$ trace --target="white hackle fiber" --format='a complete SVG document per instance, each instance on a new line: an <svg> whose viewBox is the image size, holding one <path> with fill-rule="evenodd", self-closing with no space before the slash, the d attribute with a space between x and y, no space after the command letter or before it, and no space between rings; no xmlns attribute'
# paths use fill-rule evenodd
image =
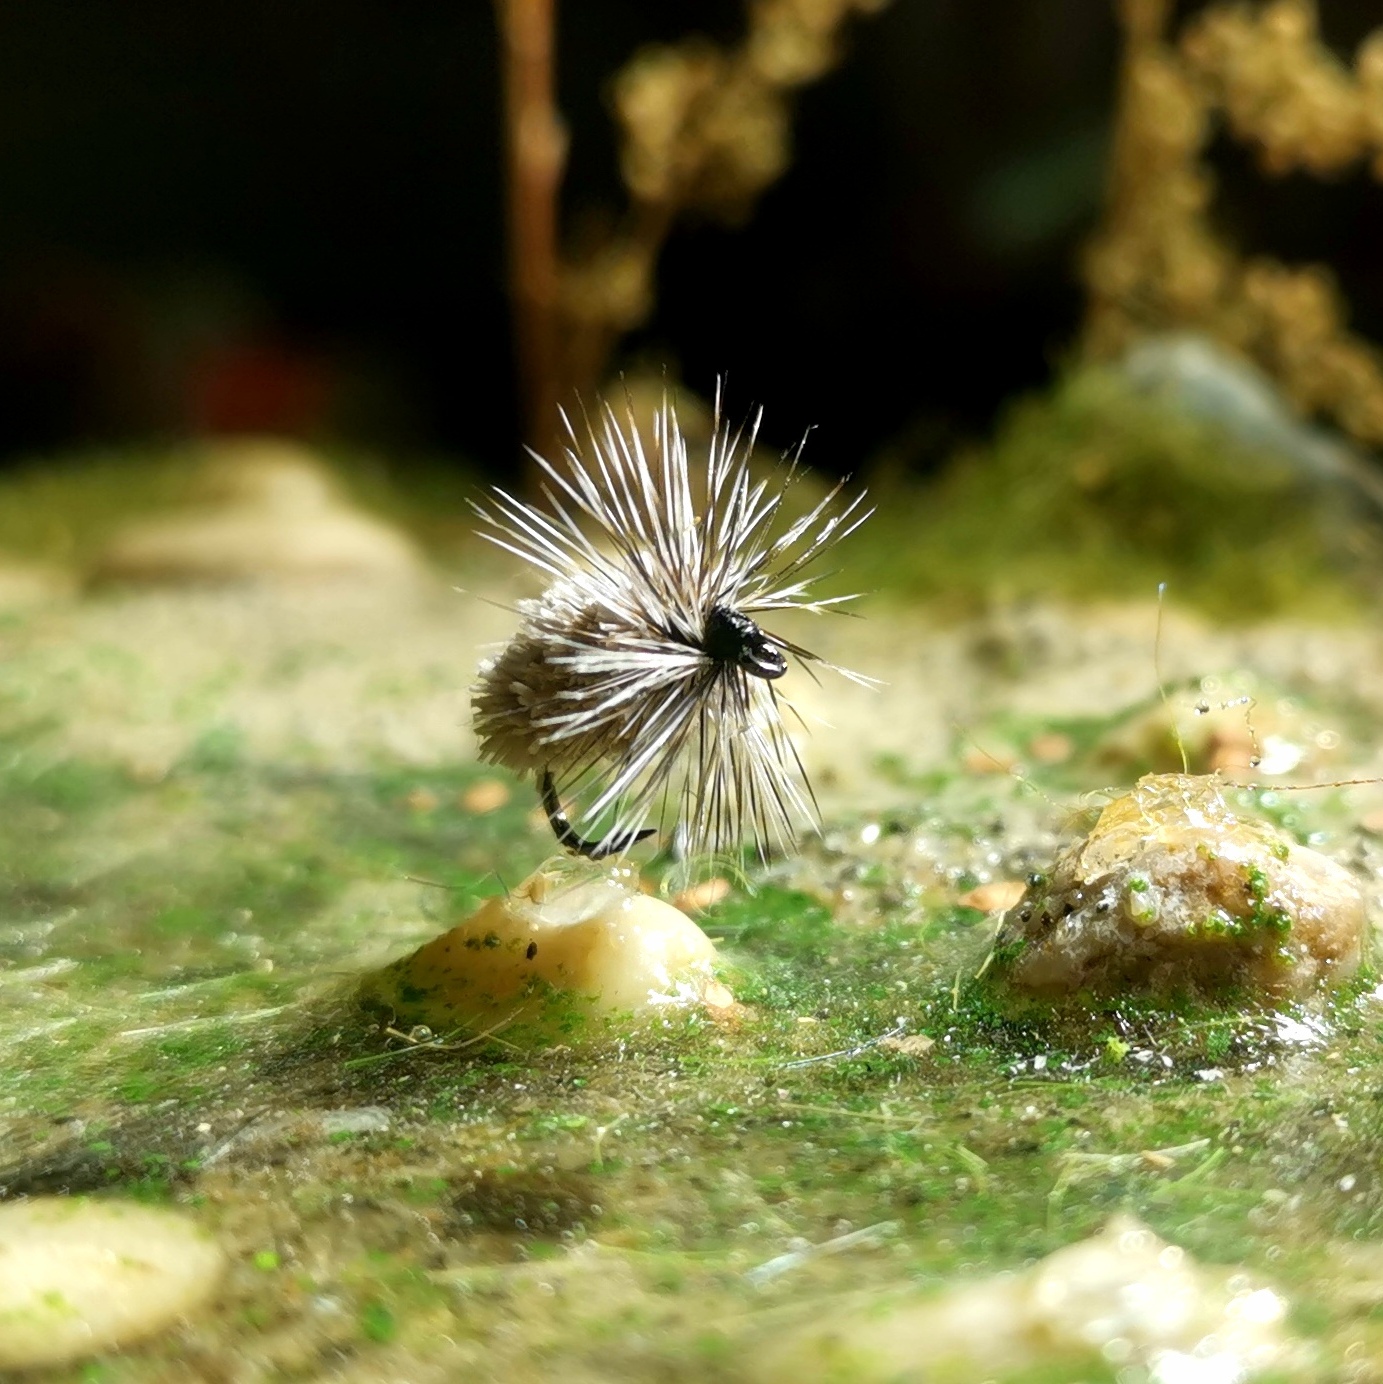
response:
<svg viewBox="0 0 1383 1384"><path fill-rule="evenodd" d="M674 826L688 855L734 850L750 835L761 857L772 845L790 849L799 827L816 822L815 800L782 720L783 702L773 681L707 649L707 620L717 607L751 619L789 609L821 612L853 597L812 598L805 565L868 518L862 494L837 508L843 483L786 528L775 521L798 464L795 454L770 481L751 481L748 465L761 415L736 431L721 423L719 397L704 480L693 477L674 407L665 399L654 421L652 448L646 451L631 412L622 426L608 403L584 419L584 443L564 414L569 442L562 467L533 455L545 474L546 511L497 489L491 507L475 504L488 540L531 563L550 580L543 596L517 602L523 624L500 653L483 664L471 698L481 757L519 772L550 773L584 829L602 821L609 837L641 827L655 816L663 832ZM822 660L765 630L754 630L776 660L788 654L804 665Z"/></svg>

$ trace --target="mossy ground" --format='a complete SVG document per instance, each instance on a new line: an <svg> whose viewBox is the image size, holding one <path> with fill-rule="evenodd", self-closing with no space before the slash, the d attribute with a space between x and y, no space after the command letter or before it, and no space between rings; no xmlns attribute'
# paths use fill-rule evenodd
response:
<svg viewBox="0 0 1383 1384"><path fill-rule="evenodd" d="M1152 680L1151 612L1012 610L946 629L885 603L838 635L831 654L893 684L814 739L827 828L799 860L759 868L707 917L742 1010L689 1015L609 1043L524 1054L498 1040L446 1052L393 1039L347 999L360 973L414 947L538 865L551 848L525 785L483 816L464 805L479 777L462 724L476 648L507 619L447 590L428 597L341 593L135 593L53 601L9 613L0 627L0 1176L6 1196L67 1190L159 1199L187 1207L225 1243L233 1266L213 1313L145 1347L47 1376L109 1384L257 1369L263 1378L749 1379L761 1335L793 1329L839 1301L882 1304L1023 1264L1087 1234L1122 1207L1204 1260L1243 1266L1291 1298L1294 1331L1319 1341L1324 1372L1383 1351L1383 1071L1383 1009L1369 977L1310 1010L1159 1013L1145 1004L1069 1016L1006 1014L974 980L991 945L992 920L959 900L974 885L1042 870L1091 798L1179 757ZM1302 770L1327 779L1372 773L1383 692L1372 650L1356 627L1311 634L1276 625L1229 637L1172 616L1165 636L1170 700L1202 762L1193 703L1253 695L1257 725L1302 748ZM1366 785L1300 795L1242 790L1241 805L1369 871L1378 853L1359 821L1383 795ZM880 1225L877 1241L757 1283L751 1272L794 1246ZM1076 1378L1068 1361L1035 1361L1021 1380ZM1031 752L1047 736L1065 741L1060 758Z"/></svg>

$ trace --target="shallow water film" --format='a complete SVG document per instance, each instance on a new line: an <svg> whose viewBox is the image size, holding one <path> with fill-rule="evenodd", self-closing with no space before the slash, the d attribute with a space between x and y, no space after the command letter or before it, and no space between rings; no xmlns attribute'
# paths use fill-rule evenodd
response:
<svg viewBox="0 0 1383 1384"><path fill-rule="evenodd" d="M779 1378L813 1358L841 1377L1167 1378L1209 1340L1227 1369L1366 1378L1383 1346L1378 1067L1383 1011L1369 967L1331 994L1271 1009L1252 996L1012 1007L987 978L998 915L1141 771L1176 767L1175 723L1196 771L1220 762L1246 736L1315 782L1370 776L1377 654L1355 627L1218 631L1171 612L1163 628L1164 705L1152 672L1153 605L1087 611L1039 605L938 625L878 603L866 621L837 621L828 656L890 675L886 689L802 694L803 714L830 713L807 744L826 824L800 857L729 872L691 897L721 956L716 1002L545 1045L399 1028L353 1002L362 977L452 925L552 854L532 789L472 764L464 721L476 645L503 629L504 614L436 583L56 595L15 606L4 620L3 698L0 1145L6 1199L56 1194L152 1202L184 1213L222 1246L227 1268L208 1306L142 1343L49 1369L51 1379L412 1377ZM1237 1300L1265 1290L1280 1307L1269 1346L1194 1322L1181 1332L1022 1315L1012 1297L1054 1252L1094 1237L1117 1215L1133 1217ZM1347 865L1375 905L1379 784L1285 792L1224 782L1227 802Z"/></svg>
<svg viewBox="0 0 1383 1384"><path fill-rule="evenodd" d="M861 620L813 622L814 648L887 684L792 686L824 826L795 859L716 863L697 878L650 866L646 886L682 903L718 943L716 982L700 1001L640 1020L531 1036L498 1021L479 1034L419 1027L358 1004L361 982L529 876L554 850L532 787L477 765L465 721L478 650L510 627L513 572L472 557L454 584L425 570L385 580L73 589L36 568L15 576L0 630L0 1180L5 1204L51 1196L162 1207L220 1247L220 1275L198 1306L126 1343L83 1350L31 1377L79 1381L395 1379L1103 1379L1374 1378L1383 1352L1383 1007L1370 961L1329 991L1271 1005L1251 988L1035 1003L1004 991L997 922L1144 772L1215 773L1227 808L1341 864L1376 917L1383 803L1379 774L1380 650L1366 623L1276 620L1226 629L1169 605L1155 661L1155 602L1085 607L1016 599L941 619L874 597Z"/></svg>

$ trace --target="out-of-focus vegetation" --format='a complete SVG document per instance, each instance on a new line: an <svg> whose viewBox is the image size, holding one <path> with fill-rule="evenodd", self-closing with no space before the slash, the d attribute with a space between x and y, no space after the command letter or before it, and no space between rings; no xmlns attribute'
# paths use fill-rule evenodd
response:
<svg viewBox="0 0 1383 1384"><path fill-rule="evenodd" d="M1104 221L1084 260L1088 299L1085 347L1096 358L1119 354L1145 333L1184 327L1207 333L1263 366L1302 413L1327 416L1346 433L1372 446L1383 442L1383 355L1350 327L1348 306L1328 265L1289 265L1267 255L1247 255L1218 225L1210 147L1223 130L1249 149L1267 178L1304 174L1323 181L1360 169L1383 178L1383 27L1364 36L1352 69L1326 44L1315 0L1277 0L1256 6L1212 2L1175 27L1171 0L1131 0L1120 6L1126 43Z"/></svg>
<svg viewBox="0 0 1383 1384"><path fill-rule="evenodd" d="M931 599L960 614L990 603L1045 593L1082 600L1153 596L1164 581L1175 597L1224 620L1242 621L1287 611L1332 617L1358 609L1379 573L1367 527L1342 497L1320 489L1282 458L1242 445L1215 422L1176 413L1163 401L1134 392L1114 371L1087 369L1068 376L1051 394L1027 398L1013 405L992 444L959 457L932 488L901 480L876 485L878 513L855 538L843 563L856 587Z"/></svg>

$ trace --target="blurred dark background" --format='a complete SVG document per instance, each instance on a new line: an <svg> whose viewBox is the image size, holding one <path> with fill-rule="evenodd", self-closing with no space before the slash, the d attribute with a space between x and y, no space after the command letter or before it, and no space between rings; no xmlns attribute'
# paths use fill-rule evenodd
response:
<svg viewBox="0 0 1383 1384"><path fill-rule="evenodd" d="M204 431L276 430L416 453L458 453L495 472L514 466L520 440L504 282L497 42L491 5L478 0L157 3L153 0L29 0L0 10L0 463L80 445ZM770 439L786 445L814 424L816 463L849 470L888 446L921 468L988 424L1006 397L1046 379L1074 338L1081 307L1075 257L1097 214L1120 45L1111 0L900 0L848 28L845 61L800 100L794 165L742 229L684 224L666 246L655 319L623 348L622 362L662 365L703 393L727 370L733 408L764 402ZM561 10L560 89L573 143L564 196L567 219L621 202L613 128L603 100L610 77L640 44L701 32L728 43L740 32L741 6L728 0L570 0ZM1244 244L1335 263L1368 331L1383 315L1377 256L1383 199L1363 175L1337 187L1263 183L1241 154L1223 150L1227 218ZM1325 0L1324 32L1347 53L1379 15L1365 0Z"/></svg>

